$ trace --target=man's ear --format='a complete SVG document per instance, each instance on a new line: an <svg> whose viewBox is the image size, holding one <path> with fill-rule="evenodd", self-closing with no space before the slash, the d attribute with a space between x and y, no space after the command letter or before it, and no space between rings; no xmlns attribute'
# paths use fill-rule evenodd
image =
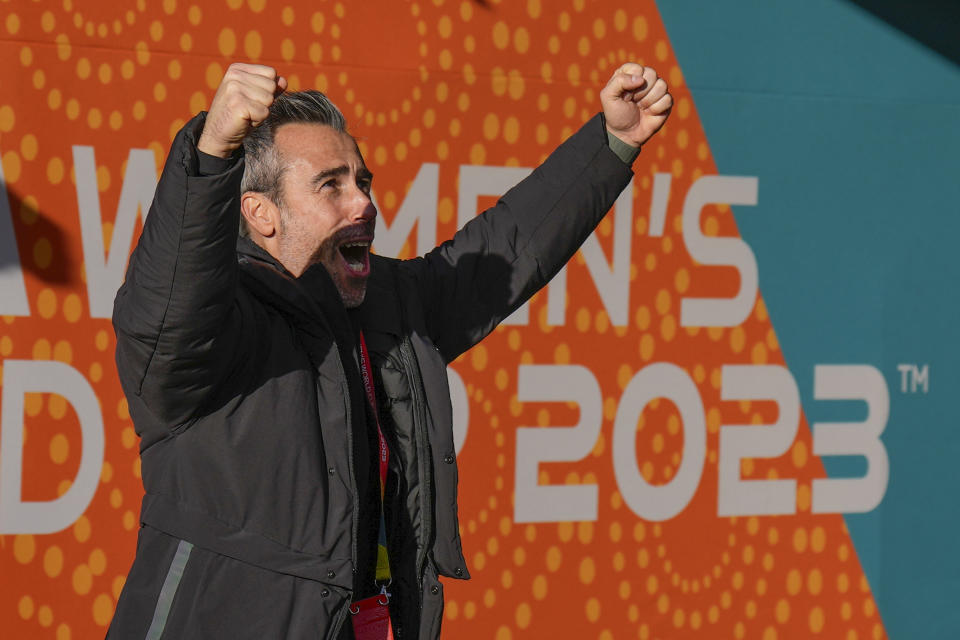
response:
<svg viewBox="0 0 960 640"><path fill-rule="evenodd" d="M262 193L248 191L241 195L241 212L250 230L265 238L273 237L279 227L280 212L276 205Z"/></svg>

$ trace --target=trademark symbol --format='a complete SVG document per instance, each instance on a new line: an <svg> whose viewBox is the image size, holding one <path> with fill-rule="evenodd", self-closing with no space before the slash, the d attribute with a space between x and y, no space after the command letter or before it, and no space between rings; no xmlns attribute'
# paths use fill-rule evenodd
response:
<svg viewBox="0 0 960 640"><path fill-rule="evenodd" d="M901 387L901 393L908 394L913 394L921 392L925 394L929 391L929 364L924 364L903 363L896 365L900 373Z"/></svg>

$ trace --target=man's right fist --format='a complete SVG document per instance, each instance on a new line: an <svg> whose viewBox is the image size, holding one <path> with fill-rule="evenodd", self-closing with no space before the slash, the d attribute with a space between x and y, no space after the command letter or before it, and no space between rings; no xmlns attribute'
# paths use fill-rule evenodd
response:
<svg viewBox="0 0 960 640"><path fill-rule="evenodd" d="M227 70L215 95L207 116L203 131L197 145L199 150L210 155L226 158L236 149L240 147L250 129L260 124L269 115L269 108L276 97L286 89L288 82L271 67L260 65L233 63Z"/></svg>

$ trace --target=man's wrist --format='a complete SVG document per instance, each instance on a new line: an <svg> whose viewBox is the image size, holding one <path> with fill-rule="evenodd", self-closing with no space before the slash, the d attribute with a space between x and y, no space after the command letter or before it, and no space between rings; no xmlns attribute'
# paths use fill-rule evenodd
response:
<svg viewBox="0 0 960 640"><path fill-rule="evenodd" d="M640 152L640 147L631 145L625 142L608 130L607 131L608 144L610 148L626 165L631 166L638 156Z"/></svg>

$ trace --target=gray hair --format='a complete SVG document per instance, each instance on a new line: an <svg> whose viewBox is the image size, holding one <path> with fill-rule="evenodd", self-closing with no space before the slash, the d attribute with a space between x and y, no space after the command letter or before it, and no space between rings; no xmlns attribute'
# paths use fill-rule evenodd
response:
<svg viewBox="0 0 960 640"><path fill-rule="evenodd" d="M319 124L329 126L339 132L346 133L346 120L335 104L321 92L314 90L307 90L302 92L284 93L277 97L271 106L269 115L261 124L251 130L244 140L245 166L240 189L242 193L250 191L264 194L279 207L283 206L281 181L285 166L274 143L275 132L281 125L293 123ZM250 236L245 220L241 215L240 222L240 236Z"/></svg>

